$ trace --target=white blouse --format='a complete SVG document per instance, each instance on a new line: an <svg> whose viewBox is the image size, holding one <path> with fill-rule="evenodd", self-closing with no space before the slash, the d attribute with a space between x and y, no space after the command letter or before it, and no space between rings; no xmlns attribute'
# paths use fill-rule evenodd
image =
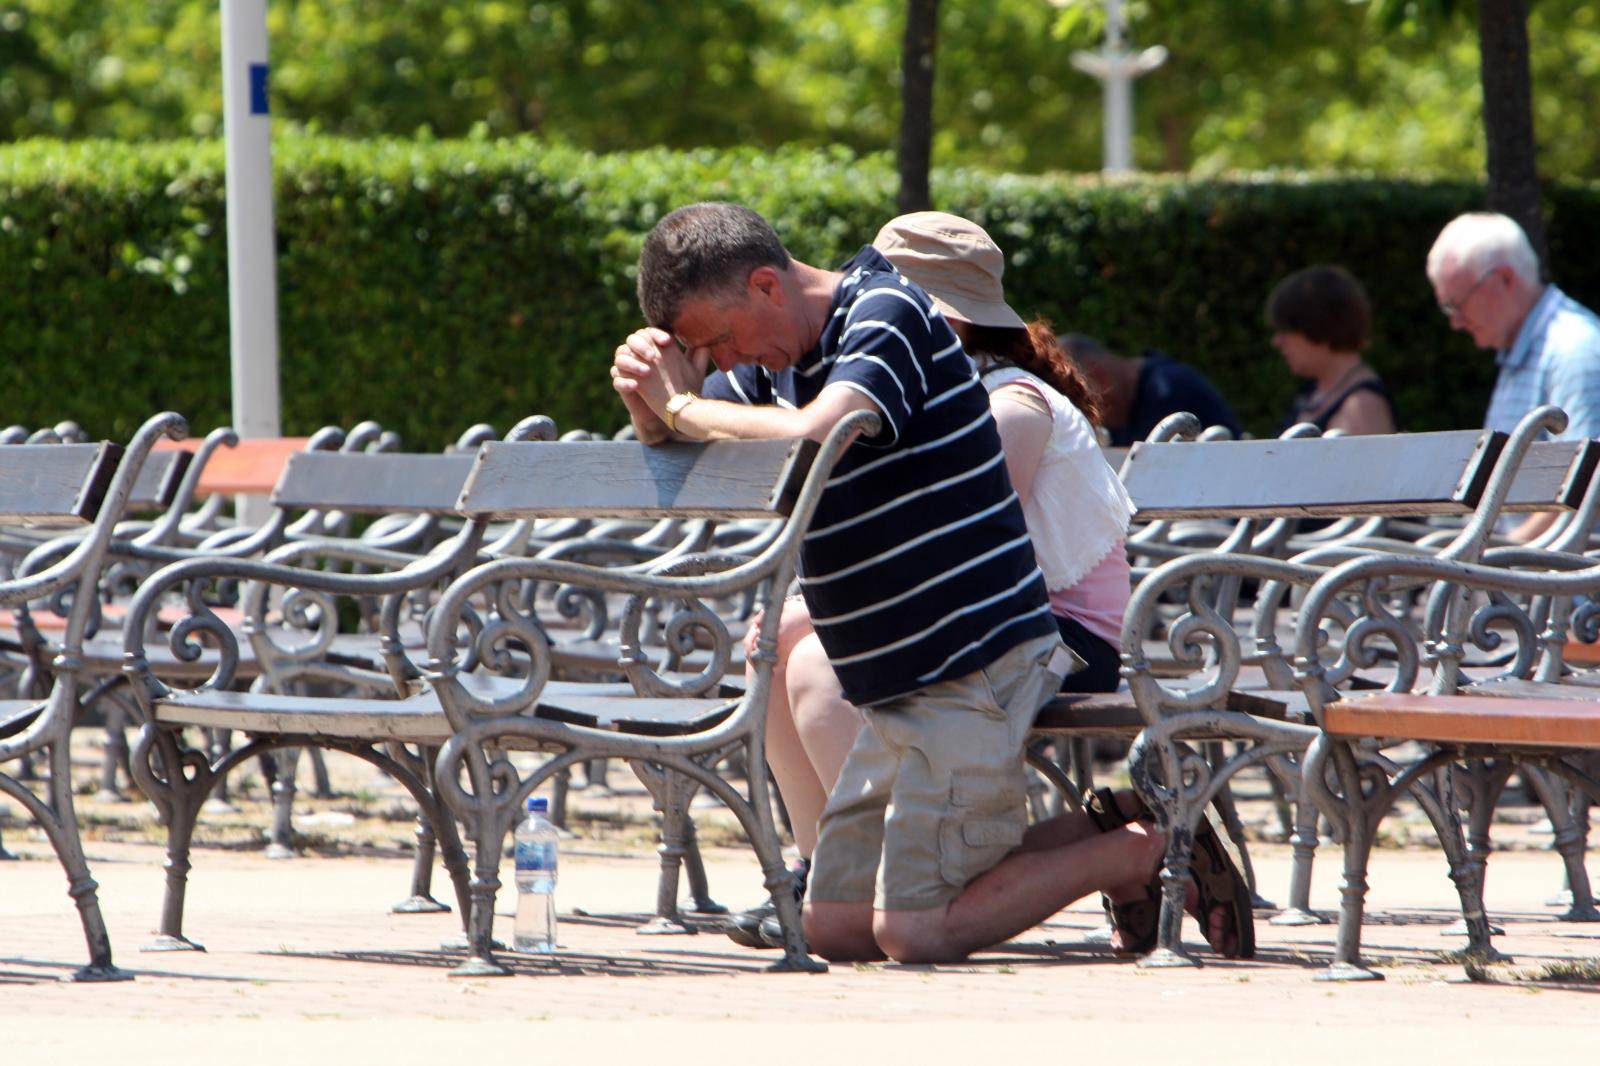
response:
<svg viewBox="0 0 1600 1066"><path fill-rule="evenodd" d="M1033 480L1031 493L1024 505L1026 522L1047 587L1054 591L1074 586L1124 539L1135 508L1120 480L1105 460L1090 422L1068 399L1036 375L1015 366L998 366L981 373L983 384L990 393L1016 382L1037 391L1049 403L1052 419L1051 433Z"/></svg>

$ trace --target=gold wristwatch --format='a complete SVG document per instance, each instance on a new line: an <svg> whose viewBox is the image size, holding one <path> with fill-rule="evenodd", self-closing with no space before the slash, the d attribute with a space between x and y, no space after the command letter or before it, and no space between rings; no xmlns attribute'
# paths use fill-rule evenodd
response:
<svg viewBox="0 0 1600 1066"><path fill-rule="evenodd" d="M664 409L664 420L669 430L675 433L677 432L676 422L677 416L688 406L700 398L697 394L691 391L675 393L666 402Z"/></svg>

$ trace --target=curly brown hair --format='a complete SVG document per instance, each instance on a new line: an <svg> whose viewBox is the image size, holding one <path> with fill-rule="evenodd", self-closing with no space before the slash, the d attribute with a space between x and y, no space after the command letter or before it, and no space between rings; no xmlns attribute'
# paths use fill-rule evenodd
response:
<svg viewBox="0 0 1600 1066"><path fill-rule="evenodd" d="M1101 426L1103 417L1100 396L1083 371L1060 344L1051 323L1043 317L1037 317L1023 329L967 324L967 351L975 357L983 356L1002 364L1013 365L1036 375L1067 398L1094 426Z"/></svg>

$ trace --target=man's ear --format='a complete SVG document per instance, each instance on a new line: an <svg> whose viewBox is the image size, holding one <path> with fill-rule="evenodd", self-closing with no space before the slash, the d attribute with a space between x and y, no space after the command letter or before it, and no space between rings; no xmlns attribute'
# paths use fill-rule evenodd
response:
<svg viewBox="0 0 1600 1066"><path fill-rule="evenodd" d="M755 297L759 296L773 302L779 307L784 306L784 294L781 275L774 267L764 265L753 270L749 276L747 286L749 295Z"/></svg>

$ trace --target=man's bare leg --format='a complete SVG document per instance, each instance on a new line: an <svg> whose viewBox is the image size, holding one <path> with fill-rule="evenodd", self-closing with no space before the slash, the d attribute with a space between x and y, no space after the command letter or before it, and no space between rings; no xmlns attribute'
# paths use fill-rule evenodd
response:
<svg viewBox="0 0 1600 1066"><path fill-rule="evenodd" d="M1095 890L1112 889L1119 895L1142 890L1164 853L1164 839L1145 823L1133 823L1113 831L1084 838L1061 847L1014 851L996 866L975 879L946 907L912 911L880 911L874 915L872 933L877 944L892 958L901 962L941 962L959 960L977 949L1005 941L1047 919L1063 907Z"/></svg>
<svg viewBox="0 0 1600 1066"><path fill-rule="evenodd" d="M811 950L834 962L877 961L887 958L874 936L874 911L871 903L821 902L806 902L803 913L804 930Z"/></svg>

